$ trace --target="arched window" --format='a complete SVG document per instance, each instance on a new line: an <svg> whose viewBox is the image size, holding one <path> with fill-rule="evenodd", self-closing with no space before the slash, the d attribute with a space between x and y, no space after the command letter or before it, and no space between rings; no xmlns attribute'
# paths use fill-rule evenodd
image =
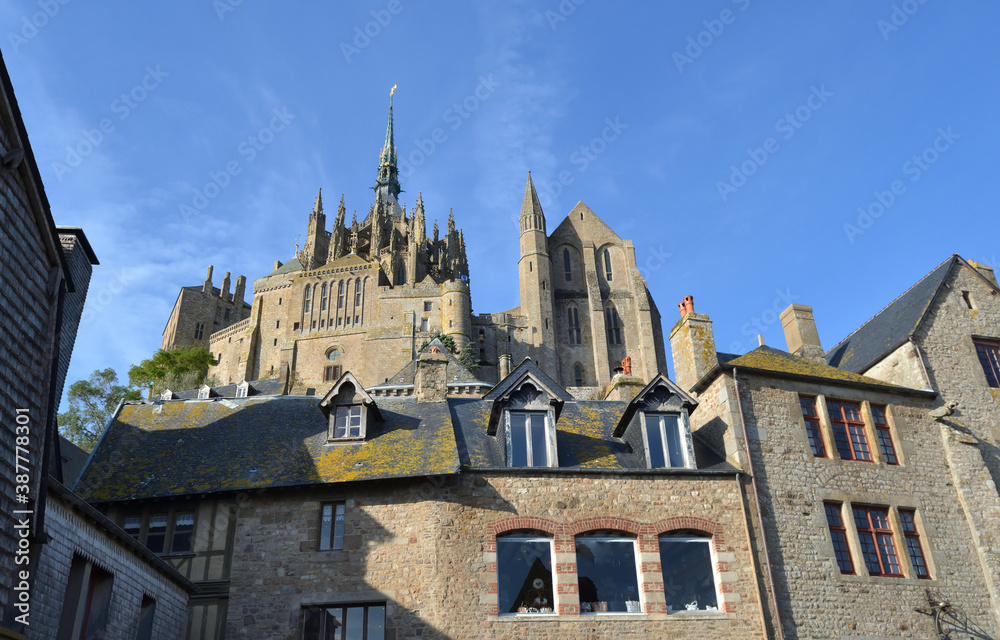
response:
<svg viewBox="0 0 1000 640"><path fill-rule="evenodd" d="M616 309L612 304L605 308L605 317L608 345L621 345L621 335L620 320Z"/></svg>
<svg viewBox="0 0 1000 640"><path fill-rule="evenodd" d="M361 306L362 302L362 297L361 280L359 277L355 282L355 307L356 309Z"/></svg>
<svg viewBox="0 0 1000 640"><path fill-rule="evenodd" d="M304 313L310 313L312 304L311 302L312 294L312 285L306 285L304 293Z"/></svg>
<svg viewBox="0 0 1000 640"><path fill-rule="evenodd" d="M552 614L554 610L552 538L546 535L525 532L508 534L496 537L496 545L498 589L498 614Z"/></svg>
<svg viewBox="0 0 1000 640"><path fill-rule="evenodd" d="M718 597L711 546L711 538L695 533L676 532L659 537L659 555L665 584L669 584L673 587L666 595L666 603L670 611L685 611L693 603L696 610L718 610Z"/></svg>
<svg viewBox="0 0 1000 640"><path fill-rule="evenodd" d="M566 313L569 336L569 345L577 345L582 344L582 336L580 328L578 309L575 305L570 305L567 309Z"/></svg>
<svg viewBox="0 0 1000 640"><path fill-rule="evenodd" d="M327 284L323 282L321 289L321 302L320 311L325 311L327 307Z"/></svg>
<svg viewBox="0 0 1000 640"><path fill-rule="evenodd" d="M571 256L568 248L563 250L563 256L565 276L565 281L571 281L572 277Z"/></svg>
<svg viewBox="0 0 1000 640"><path fill-rule="evenodd" d="M610 250L605 250L604 255L604 260L606 280L610 282L613 278L613 274L612 267Z"/></svg>
<svg viewBox="0 0 1000 640"><path fill-rule="evenodd" d="M574 367L574 376L575 386L582 387L584 382L583 377L583 370L581 364L576 364Z"/></svg>

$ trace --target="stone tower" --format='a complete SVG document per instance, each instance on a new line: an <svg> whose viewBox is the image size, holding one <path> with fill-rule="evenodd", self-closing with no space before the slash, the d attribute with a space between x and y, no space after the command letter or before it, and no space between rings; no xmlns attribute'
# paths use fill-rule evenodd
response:
<svg viewBox="0 0 1000 640"><path fill-rule="evenodd" d="M306 241L301 253L300 260L304 268L308 270L314 269L326 263L329 251L330 233L326 231L325 216L323 212L322 196L320 188L312 213L309 215ZM338 220L340 220L340 214L338 210Z"/></svg>
<svg viewBox="0 0 1000 640"><path fill-rule="evenodd" d="M520 244L519 275L521 312L527 319L527 335L525 340L530 355L543 370L554 372L559 368L555 350L551 264L548 248L545 218L529 172L520 218Z"/></svg>

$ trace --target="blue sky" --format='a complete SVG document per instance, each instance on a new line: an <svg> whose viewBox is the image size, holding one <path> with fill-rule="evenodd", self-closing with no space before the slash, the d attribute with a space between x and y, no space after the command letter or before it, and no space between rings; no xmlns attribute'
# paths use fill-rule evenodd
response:
<svg viewBox="0 0 1000 640"><path fill-rule="evenodd" d="M200 284L208 265L253 279L292 256L319 186L330 210L343 192L349 210L367 211L384 131L389 88L395 83L396 138L407 205L421 192L430 217L444 223L451 207L468 243L475 312L500 311L517 305L517 215L530 168L552 230L580 199L634 245L639 263L669 331L684 294L713 319L718 349L741 352L754 348L759 332L771 346L785 347L777 312L792 302L813 305L824 346L829 348L953 253L995 265L1000 255L994 200L1000 123L996 110L999 6L984 0L950 3L939 0L812 2L733 0L607 3L594 0L519 2L393 1L269 3L231 0L161 3L0 0L4 53L57 223L83 226L99 257L68 380L110 365L120 371L154 353L179 286Z"/></svg>

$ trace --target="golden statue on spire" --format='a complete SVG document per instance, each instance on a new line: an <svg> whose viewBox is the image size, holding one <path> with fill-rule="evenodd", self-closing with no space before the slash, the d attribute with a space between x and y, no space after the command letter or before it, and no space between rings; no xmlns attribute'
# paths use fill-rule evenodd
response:
<svg viewBox="0 0 1000 640"><path fill-rule="evenodd" d="M394 92L397 87L397 84L394 83L394 86L391 88L390 93L390 98L392 98Z"/></svg>

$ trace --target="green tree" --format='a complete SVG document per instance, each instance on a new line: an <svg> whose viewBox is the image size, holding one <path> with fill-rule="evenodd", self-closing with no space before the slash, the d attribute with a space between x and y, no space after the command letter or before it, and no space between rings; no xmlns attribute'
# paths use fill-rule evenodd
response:
<svg viewBox="0 0 1000 640"><path fill-rule="evenodd" d="M57 419L61 434L75 444L88 452L93 449L119 404L124 400L141 400L141 391L119 384L118 376L114 369L108 368L103 370L96 370L85 380L78 380L70 385L67 395L70 407L66 412L59 414Z"/></svg>
<svg viewBox="0 0 1000 640"><path fill-rule="evenodd" d="M460 352L453 338L439 330L435 330L420 346L419 351L423 351L436 337L450 351L459 357L460 362L467 368L471 370L477 369L481 364L472 343L468 343Z"/></svg>
<svg viewBox="0 0 1000 640"><path fill-rule="evenodd" d="M205 382L208 368L218 363L205 347L187 347L172 350L159 350L151 358L131 367L129 371L129 379L132 386L142 389L147 389L150 397L167 389L178 390L196 388Z"/></svg>

